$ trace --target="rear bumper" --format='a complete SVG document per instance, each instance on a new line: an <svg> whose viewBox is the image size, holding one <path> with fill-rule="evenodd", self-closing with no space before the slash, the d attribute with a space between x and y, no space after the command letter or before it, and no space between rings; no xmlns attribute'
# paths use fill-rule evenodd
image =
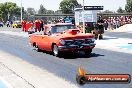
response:
<svg viewBox="0 0 132 88"><path fill-rule="evenodd" d="M96 44L92 43L93 44L87 44L77 45L63 46L58 46L59 50L62 51L81 51L85 50L92 49L94 48Z"/></svg>

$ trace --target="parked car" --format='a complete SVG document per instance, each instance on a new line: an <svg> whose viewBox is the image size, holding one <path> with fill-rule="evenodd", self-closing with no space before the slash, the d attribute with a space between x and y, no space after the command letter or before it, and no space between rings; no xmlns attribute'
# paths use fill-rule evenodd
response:
<svg viewBox="0 0 132 88"><path fill-rule="evenodd" d="M30 36L29 41L30 39L30 44L34 47L35 47L37 51L44 50L49 51L53 53L53 55L58 56L65 54L66 52L70 52L72 53L80 51L84 51L86 55L89 55L92 51L92 50L95 46L94 40L95 42L94 36L92 34L88 33L85 34L80 32L80 29L79 29L75 26L71 24L63 23L59 23L57 24L51 24L45 25L44 30L41 34L35 33L31 35Z"/></svg>
<svg viewBox="0 0 132 88"><path fill-rule="evenodd" d="M0 27L3 27L4 23L3 25L3 22L0 22Z"/></svg>
<svg viewBox="0 0 132 88"><path fill-rule="evenodd" d="M19 21L14 21L12 25L13 28L21 28L22 26L21 22Z"/></svg>

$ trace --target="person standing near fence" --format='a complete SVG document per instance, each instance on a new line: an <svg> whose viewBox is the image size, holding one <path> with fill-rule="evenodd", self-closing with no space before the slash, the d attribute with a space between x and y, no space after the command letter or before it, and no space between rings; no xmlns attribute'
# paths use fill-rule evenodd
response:
<svg viewBox="0 0 132 88"><path fill-rule="evenodd" d="M102 35L104 32L104 20L100 17L98 21L98 28L99 30L98 39L103 39Z"/></svg>
<svg viewBox="0 0 132 88"><path fill-rule="evenodd" d="M37 20L35 20L34 24L35 28L35 32L37 32Z"/></svg>
<svg viewBox="0 0 132 88"><path fill-rule="evenodd" d="M42 19L40 21L40 31L43 31L44 29L44 23Z"/></svg>
<svg viewBox="0 0 132 88"><path fill-rule="evenodd" d="M108 26L108 22L105 18L104 23L104 29L107 30Z"/></svg>
<svg viewBox="0 0 132 88"><path fill-rule="evenodd" d="M24 20L22 20L22 31L26 31L26 21Z"/></svg>

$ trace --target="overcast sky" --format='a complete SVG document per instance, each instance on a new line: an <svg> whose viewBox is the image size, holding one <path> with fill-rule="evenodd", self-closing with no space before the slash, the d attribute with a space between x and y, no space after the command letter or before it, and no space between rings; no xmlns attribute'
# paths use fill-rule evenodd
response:
<svg viewBox="0 0 132 88"><path fill-rule="evenodd" d="M46 9L51 10L58 10L59 9L59 5L62 0L22 0L23 6L24 7L26 8L31 7L36 9L34 10L38 10L41 3L42 4L43 4ZM123 8L124 9L125 8L126 0L84 0L85 2L85 4L86 6L91 5L99 5L104 6L104 10L108 10L115 11L119 8L119 6ZM20 6L21 0L0 0L0 3L7 2L8 2L8 1L17 3L18 6ZM82 4L83 0L76 0L81 4Z"/></svg>

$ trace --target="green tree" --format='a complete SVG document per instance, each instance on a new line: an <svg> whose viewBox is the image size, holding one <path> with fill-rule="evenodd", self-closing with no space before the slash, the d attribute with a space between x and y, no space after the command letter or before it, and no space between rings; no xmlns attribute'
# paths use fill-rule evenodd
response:
<svg viewBox="0 0 132 88"><path fill-rule="evenodd" d="M36 14L36 12L34 8L27 8L27 13L28 15L32 15Z"/></svg>
<svg viewBox="0 0 132 88"><path fill-rule="evenodd" d="M126 12L130 12L128 13L132 12L132 0L126 0L126 3L125 8Z"/></svg>
<svg viewBox="0 0 132 88"><path fill-rule="evenodd" d="M20 7L17 6L16 3L8 2L4 2L6 3L0 3L0 6L1 18L6 21L7 20L11 18L15 15L20 15Z"/></svg>
<svg viewBox="0 0 132 88"><path fill-rule="evenodd" d="M108 10L106 10L101 13L113 13L115 12Z"/></svg>
<svg viewBox="0 0 132 88"><path fill-rule="evenodd" d="M124 10L123 10L120 6L117 11L117 13L124 13L126 11Z"/></svg>
<svg viewBox="0 0 132 88"><path fill-rule="evenodd" d="M62 14L62 11L60 10L58 10L53 13L57 14Z"/></svg>
<svg viewBox="0 0 132 88"><path fill-rule="evenodd" d="M39 11L38 9L38 14L46 14L46 10L47 11L45 7L41 4L40 7Z"/></svg>
<svg viewBox="0 0 132 88"><path fill-rule="evenodd" d="M60 4L60 8L62 12L62 13L67 14L75 13L74 12L74 8L79 6L80 4L76 1L78 0L63 0L63 2L62 0Z"/></svg>
<svg viewBox="0 0 132 88"><path fill-rule="evenodd" d="M3 10L4 8L4 4L2 3L0 3L0 15L1 21L4 20L4 14Z"/></svg>
<svg viewBox="0 0 132 88"><path fill-rule="evenodd" d="M0 4L0 21L2 21L2 15L1 6L1 2Z"/></svg>
<svg viewBox="0 0 132 88"><path fill-rule="evenodd" d="M46 14L54 14L54 11L52 10L48 10L47 9Z"/></svg>

